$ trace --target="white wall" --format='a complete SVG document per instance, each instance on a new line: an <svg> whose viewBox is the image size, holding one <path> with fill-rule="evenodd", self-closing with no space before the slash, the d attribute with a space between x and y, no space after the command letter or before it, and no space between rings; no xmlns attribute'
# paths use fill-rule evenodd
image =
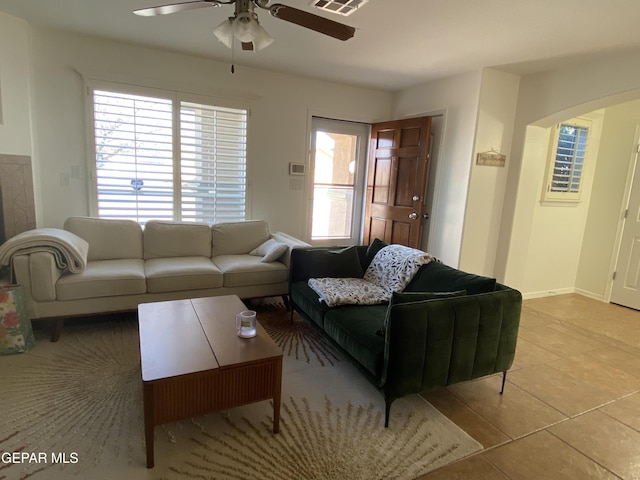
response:
<svg viewBox="0 0 640 480"><path fill-rule="evenodd" d="M30 93L29 88L29 56L28 25L23 21L0 12L0 154L25 155L31 155Z"/></svg>
<svg viewBox="0 0 640 480"><path fill-rule="evenodd" d="M496 259L496 273L505 279L506 283L532 296L551 292L587 289L595 296L605 297L602 285L611 282L601 274L606 271L617 248L615 235L591 236L608 228L610 224L602 219L607 215L618 216L620 207L612 207L619 201L624 185L616 186L601 184L596 170L593 179L593 194L598 195L596 208L602 207L602 198L606 198L607 214L580 211L567 220L568 210L540 211L534 200L539 194L539 158L546 154L543 137L548 136L546 128L554 123L591 111L637 98L640 85L640 65L637 61L637 52L625 52L555 70L522 77L520 86L512 146L513 166L508 175L503 216ZM553 263L558 261L557 248L566 251L565 244L580 253L577 259L572 254L570 262ZM548 229L555 229L565 235L547 236ZM566 222L574 228L564 228ZM599 242L597 250L594 242Z"/></svg>
<svg viewBox="0 0 640 480"><path fill-rule="evenodd" d="M235 75L230 73L230 65L207 59L32 27L35 104L34 114L38 134L35 140L37 147L36 167L43 181L36 186L42 193L42 226L61 226L67 216L88 214L87 162L92 159L86 144L84 77L126 82L224 98L249 101L251 107L248 147L249 217L266 219L273 230L281 230L296 236L302 236L304 217L304 191L289 187L288 162L307 162L309 112L321 111L333 117L370 122L388 120L391 116L392 94L385 92L354 87L237 66Z"/></svg>
<svg viewBox="0 0 640 480"><path fill-rule="evenodd" d="M464 225L460 263L461 269L483 275L495 276L495 259L502 218L503 205L508 171L512 162L511 147L520 76L491 69L485 69L482 76L482 83L479 102L477 126ZM506 156L505 167L477 165L475 160L478 153L490 152L492 149Z"/></svg>
<svg viewBox="0 0 640 480"><path fill-rule="evenodd" d="M626 186L630 176L629 169L635 158L635 142L636 129L640 122L640 99L607 108L603 126L599 152L599 159L596 169L591 198L591 203L586 221L584 238L576 280L576 291L595 298L608 300L610 292L610 282L615 261L612 254L616 254L619 229L622 225Z"/></svg>
<svg viewBox="0 0 640 480"><path fill-rule="evenodd" d="M427 250L444 262L452 266L459 266L466 202L471 166L481 79L481 72L474 72L421 85L402 91L396 95L394 117L398 119L425 115L444 114L444 128L441 152L438 162L432 214Z"/></svg>

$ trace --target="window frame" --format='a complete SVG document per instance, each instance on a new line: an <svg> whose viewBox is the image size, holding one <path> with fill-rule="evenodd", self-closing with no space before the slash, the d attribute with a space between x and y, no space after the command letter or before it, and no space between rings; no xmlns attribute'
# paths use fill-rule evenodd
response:
<svg viewBox="0 0 640 480"><path fill-rule="evenodd" d="M565 203L572 204L579 203L581 200L585 182L585 175L589 158L589 152L593 142L593 123L591 119L583 117L578 117L560 122L551 129L545 177L543 188L541 201L544 203L557 204ZM554 179L559 140L560 138L561 128L566 125L587 129L587 136L585 150L582 159L582 164L577 191L552 191L552 184Z"/></svg>
<svg viewBox="0 0 640 480"><path fill-rule="evenodd" d="M137 95L169 100L172 102L172 154L173 176L173 212L171 220L181 221L182 191L180 178L182 161L181 154L182 145L180 119L183 102L200 104L216 107L245 110L246 114L245 158L244 213L244 219L251 218L250 206L251 202L251 195L249 186L250 170L249 155L248 151L251 111L250 103L239 100L232 100L216 97L173 90L99 79L85 79L86 100L85 105L87 123L87 145L88 153L87 157L88 171L89 215L99 217L98 185L97 181L98 177L96 155L96 146L94 106L94 90L101 90L129 95ZM188 219L184 221L194 221Z"/></svg>
<svg viewBox="0 0 640 480"><path fill-rule="evenodd" d="M360 243L362 239L366 173L371 125L360 121L345 120L319 115L311 115L309 127L309 172L307 180L307 186L308 196L306 212L306 240L314 246L329 246ZM315 160L316 138L318 132L327 132L354 136L358 138L355 163L351 220L351 233L349 237L335 236L314 238L312 234L313 226L316 158ZM343 187L347 185L338 184Z"/></svg>

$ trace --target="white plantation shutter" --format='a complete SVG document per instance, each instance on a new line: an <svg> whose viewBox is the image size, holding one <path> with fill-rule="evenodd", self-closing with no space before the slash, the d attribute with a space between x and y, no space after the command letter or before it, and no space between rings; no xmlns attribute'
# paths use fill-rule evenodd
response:
<svg viewBox="0 0 640 480"><path fill-rule="evenodd" d="M557 125L553 130L548 162L546 187L543 193L543 201L575 202L579 201L585 165L585 160L587 156L591 123L590 119L576 118Z"/></svg>
<svg viewBox="0 0 640 480"><path fill-rule="evenodd" d="M247 110L190 102L180 102L169 92L165 98L126 93L105 89L93 89L93 103L95 162L96 214L102 218L130 218L142 223L150 219L185 220L211 223L244 220L246 209L246 160Z"/></svg>
<svg viewBox="0 0 640 480"><path fill-rule="evenodd" d="M143 222L151 218L173 219L172 109L170 100L95 90L94 95L94 110L97 194L98 198L98 215L103 218L128 218Z"/></svg>
<svg viewBox="0 0 640 480"><path fill-rule="evenodd" d="M588 133L588 128L584 126L567 124L561 124L559 128L558 141L551 187L551 192L570 192L575 193L579 192L580 182L582 174L587 145Z"/></svg>
<svg viewBox="0 0 640 480"><path fill-rule="evenodd" d="M198 221L232 221L245 218L246 174L246 131L247 113L243 110L209 106L182 101L180 114L181 156L181 207L183 220Z"/></svg>

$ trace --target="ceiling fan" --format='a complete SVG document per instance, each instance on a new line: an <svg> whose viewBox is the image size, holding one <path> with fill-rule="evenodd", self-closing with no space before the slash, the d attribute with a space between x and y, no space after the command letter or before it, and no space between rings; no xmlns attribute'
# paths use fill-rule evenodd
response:
<svg viewBox="0 0 640 480"><path fill-rule="evenodd" d="M344 41L354 36L355 28L299 9L278 3L269 5L270 0L195 0L135 10L135 14L143 16L152 16L170 14L193 9L235 4L235 14L224 21L214 29L214 33L218 39L228 47L232 47L234 38L241 42L243 50L259 50L271 44L273 40L259 23L257 15L254 11L254 6L267 11L274 17Z"/></svg>

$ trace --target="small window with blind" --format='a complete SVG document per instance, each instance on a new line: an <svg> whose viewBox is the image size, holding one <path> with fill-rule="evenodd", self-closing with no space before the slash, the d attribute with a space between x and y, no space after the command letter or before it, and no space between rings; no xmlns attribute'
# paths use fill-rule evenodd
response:
<svg viewBox="0 0 640 480"><path fill-rule="evenodd" d="M140 90L133 93L127 88L109 84L107 88L92 87L92 134L95 157L94 179L95 197L94 214L102 218L127 218L143 223L151 219L177 220L212 223L244 220L246 209L246 171L247 109L216 105L212 103L188 101L176 93Z"/></svg>
<svg viewBox="0 0 640 480"><path fill-rule="evenodd" d="M575 202L579 201L580 197L589 138L589 133L591 126L591 121L584 119L573 119L556 125L552 132L552 141L550 145L550 152L547 169L547 179L543 195L543 201Z"/></svg>

